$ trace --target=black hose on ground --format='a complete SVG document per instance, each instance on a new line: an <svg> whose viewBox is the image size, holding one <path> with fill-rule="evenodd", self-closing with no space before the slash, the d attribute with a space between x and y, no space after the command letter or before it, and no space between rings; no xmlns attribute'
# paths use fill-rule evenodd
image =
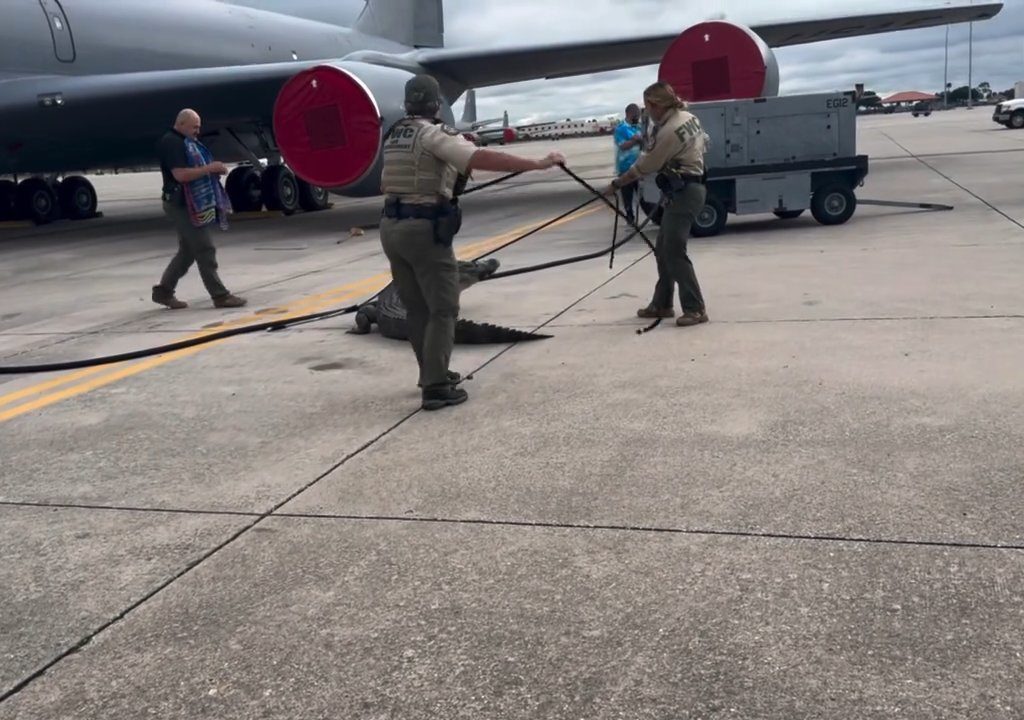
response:
<svg viewBox="0 0 1024 720"><path fill-rule="evenodd" d="M241 335L264 331L276 331L302 324L321 321L357 312L359 308L378 297L379 293L369 299L357 304L291 318L286 318L228 329L164 345L113 355L75 361L16 366L0 366L0 375L33 374L65 371L107 365L154 356L185 349ZM643 234L643 228L649 222L649 218L620 241L613 241L610 247L597 252L580 255L565 259L493 274L487 280L518 275L590 260L611 253L639 234L653 250L650 240ZM589 190L594 196L570 210L494 249L474 259L478 260L516 243L568 217L600 199L616 213L616 236L619 217L625 217L622 212L597 190L583 179L564 166L558 166L577 182ZM515 172L467 190L465 194L498 184L522 173Z"/></svg>

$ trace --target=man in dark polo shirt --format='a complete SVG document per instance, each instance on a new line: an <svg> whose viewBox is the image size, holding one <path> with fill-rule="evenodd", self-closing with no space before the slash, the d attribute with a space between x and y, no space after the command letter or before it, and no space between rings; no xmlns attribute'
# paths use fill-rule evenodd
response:
<svg viewBox="0 0 1024 720"><path fill-rule="evenodd" d="M185 144L186 138L198 139L201 126L200 116L194 110L186 109L180 112L173 127L159 141L156 147L163 178L163 210L176 228L179 240L178 251L168 265L158 285L153 286L152 301L173 309L185 308L188 304L175 298L175 289L179 280L187 273L193 262L197 264L201 278L216 307L227 308L244 306L247 301L230 293L223 284L217 272L216 250L206 226L196 227L192 222L181 185L209 175L221 176L228 171L224 163L217 161L198 167L190 167Z"/></svg>

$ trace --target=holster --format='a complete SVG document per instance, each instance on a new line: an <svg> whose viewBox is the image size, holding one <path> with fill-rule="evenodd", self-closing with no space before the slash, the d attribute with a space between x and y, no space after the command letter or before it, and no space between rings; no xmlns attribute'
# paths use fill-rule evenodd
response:
<svg viewBox="0 0 1024 720"><path fill-rule="evenodd" d="M170 192L162 192L162 200L177 207L184 207L186 203L185 202L183 189L180 184L175 186L174 190Z"/></svg>
<svg viewBox="0 0 1024 720"><path fill-rule="evenodd" d="M428 205L402 203L399 199L388 199L384 202L383 217L400 220L409 219L423 219L432 221L434 241L444 246L451 246L455 236L461 228L462 213L457 200Z"/></svg>
<svg viewBox="0 0 1024 720"><path fill-rule="evenodd" d="M700 176L690 175L685 175L672 169L664 169L656 175L656 184L669 202L678 194L684 191L688 184L704 184L706 181L706 173Z"/></svg>
<svg viewBox="0 0 1024 720"><path fill-rule="evenodd" d="M450 247L461 227L462 221L462 211L456 198L448 203L439 206L442 211L434 221L434 238L436 242L446 247Z"/></svg>

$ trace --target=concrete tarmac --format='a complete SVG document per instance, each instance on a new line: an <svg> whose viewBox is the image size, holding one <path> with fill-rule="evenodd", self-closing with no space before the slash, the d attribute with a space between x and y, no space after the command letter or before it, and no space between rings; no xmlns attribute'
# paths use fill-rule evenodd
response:
<svg viewBox="0 0 1024 720"><path fill-rule="evenodd" d="M433 414L419 411L414 357L405 342L349 334L351 315L273 333L257 333L133 362L53 374L0 376L0 720L72 718L772 718L1024 718L1024 375L1023 200L1017 184L1024 134L1000 128L980 109L861 118L859 147L872 161L860 198L949 204L949 212L862 205L844 226L822 227L811 218L731 217L725 234L689 243L712 322L695 328L660 327L643 336L634 311L649 300L656 274L653 258L639 239L606 258L476 285L462 296L462 317L550 333L549 339L508 346L457 346L452 368L472 376L469 403ZM151 174L97 178L104 218L77 224L0 228L0 365L61 362L149 347L223 328L343 306L371 296L389 281L375 226L379 200L345 200L322 213L237 218L228 233L215 233L223 279L251 304L240 310L213 309L194 269L178 287L190 309L169 312L148 298L176 243L154 198L159 180ZM554 169L468 196L459 256L475 257L587 199L587 191ZM560 224L495 254L508 269L598 250L611 243L612 214L595 204ZM504 149L533 156L561 148L573 169L600 186L610 177L610 139L512 145Z"/></svg>

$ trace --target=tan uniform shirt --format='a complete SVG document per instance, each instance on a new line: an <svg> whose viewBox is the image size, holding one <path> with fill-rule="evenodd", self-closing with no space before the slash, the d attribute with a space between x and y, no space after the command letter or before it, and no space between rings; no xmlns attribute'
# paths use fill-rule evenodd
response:
<svg viewBox="0 0 1024 720"><path fill-rule="evenodd" d="M697 117L688 111L676 109L669 112L663 119L662 124L654 126L653 136L634 165L635 172L645 175L661 171L668 166L676 168L684 175L703 175L705 168L704 163L707 141L707 137Z"/></svg>
<svg viewBox="0 0 1024 720"><path fill-rule="evenodd" d="M471 159L478 148L454 128L422 118L410 118L397 125L384 146L384 167L382 175L382 192L386 195L399 198L405 203L432 204L452 197L454 185L459 174L465 174Z"/></svg>

